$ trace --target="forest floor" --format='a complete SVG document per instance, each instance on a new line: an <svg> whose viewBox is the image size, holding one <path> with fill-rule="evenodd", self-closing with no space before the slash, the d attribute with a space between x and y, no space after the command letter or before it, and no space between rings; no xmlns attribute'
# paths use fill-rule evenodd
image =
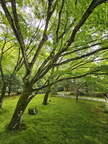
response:
<svg viewBox="0 0 108 144"><path fill-rule="evenodd" d="M27 108L24 114L23 119L23 123L27 125L27 129L20 131L12 132L6 131L6 127L8 124L11 118L17 103L19 97L10 97L5 99L2 110L0 110L0 144L108 144L108 113L104 113L104 102L96 101L90 101L83 99L79 99L78 103L75 102L75 99L70 98L72 99L61 97L49 97L49 104L47 105L42 105L43 97L45 95L37 95L30 103ZM29 115L28 113L28 109L35 107L36 107L37 111L37 115Z"/></svg>

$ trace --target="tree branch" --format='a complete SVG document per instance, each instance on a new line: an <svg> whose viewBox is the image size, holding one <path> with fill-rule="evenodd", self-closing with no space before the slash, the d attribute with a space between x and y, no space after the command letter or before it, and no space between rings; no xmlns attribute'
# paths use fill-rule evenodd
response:
<svg viewBox="0 0 108 144"><path fill-rule="evenodd" d="M69 62L83 58L87 57L101 51L106 50L108 49L108 45L107 47L100 48L89 53L85 54L82 55L77 57L66 60L60 63L53 65L56 66L57 66L68 63Z"/></svg>
<svg viewBox="0 0 108 144"><path fill-rule="evenodd" d="M61 21L61 16L63 9L64 5L64 1L66 0L62 0L61 8L59 12L58 25L57 24L56 37L56 43L58 43L58 35L60 27Z"/></svg>
<svg viewBox="0 0 108 144"><path fill-rule="evenodd" d="M89 72L85 74L78 76L69 77L60 79L53 82L47 85L45 85L39 88L33 89L33 91L35 91L40 90L52 85L62 81L72 79L76 79L84 77L91 74L96 74L94 73L100 70L96 70L96 71Z"/></svg>
<svg viewBox="0 0 108 144"><path fill-rule="evenodd" d="M28 70L29 70L29 66L26 55L24 48L25 50L25 45L23 39L23 37L21 33L20 27L18 23L18 18L16 10L16 4L15 0L13 0L11 1L12 9L14 17L14 21L6 5L6 1L4 0L0 0L2 7L5 13L7 19L16 37L16 38L18 41L22 51L22 54L24 58L24 62L27 69Z"/></svg>
<svg viewBox="0 0 108 144"><path fill-rule="evenodd" d="M70 46L74 41L74 37L75 39L76 34L85 22L90 15L97 6L107 1L108 0L93 0L89 6L89 7L84 14L79 22L74 29L71 35L69 40L68 41L68 46Z"/></svg>
<svg viewBox="0 0 108 144"><path fill-rule="evenodd" d="M37 59L40 52L43 46L46 42L48 40L47 33L48 25L51 17L54 11L55 10L51 11L52 2L49 1L48 6L47 15L46 22L44 30L43 35L38 47L36 52L31 62L31 66L32 68L34 64Z"/></svg>
<svg viewBox="0 0 108 144"><path fill-rule="evenodd" d="M25 65L28 71L30 69L29 66L28 60L26 54L25 50L25 46L22 34L21 35L21 31L19 23L18 16L16 8L16 0L12 0L11 2L14 19L14 22L16 27L18 38L19 43L21 48L22 54L24 58Z"/></svg>
<svg viewBox="0 0 108 144"><path fill-rule="evenodd" d="M62 54L61 56L65 56L73 53L76 52L87 49L92 47L97 46L102 44L100 41L99 43L93 44L89 46L84 47L76 49L70 52Z"/></svg>

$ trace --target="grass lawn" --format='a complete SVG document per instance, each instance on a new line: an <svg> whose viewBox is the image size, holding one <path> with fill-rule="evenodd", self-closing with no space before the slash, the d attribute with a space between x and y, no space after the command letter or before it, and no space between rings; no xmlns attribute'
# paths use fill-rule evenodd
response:
<svg viewBox="0 0 108 144"><path fill-rule="evenodd" d="M43 97L42 95L37 95L31 102L26 110L23 118L23 122L27 125L27 129L22 131L16 132L9 132L5 130L6 125L8 124L13 113L16 104L18 100L18 97L5 99L3 107L4 107L4 109L0 111L0 144L108 144L108 115L107 113L103 113L103 103L101 102L83 100L79 100L79 102L75 104L75 99L66 98L60 97L50 97L51 102L46 106L42 105L42 101ZM36 107L37 109L37 115L29 115L27 112L29 107L30 108L32 107Z"/></svg>

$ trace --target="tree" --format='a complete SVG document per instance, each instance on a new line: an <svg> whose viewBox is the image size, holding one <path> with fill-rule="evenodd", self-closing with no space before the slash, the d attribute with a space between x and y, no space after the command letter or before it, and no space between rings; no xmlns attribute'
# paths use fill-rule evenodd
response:
<svg viewBox="0 0 108 144"><path fill-rule="evenodd" d="M5 96L7 84L8 84L8 80L7 76L4 72L3 63L3 59L6 59L6 57L5 53L10 50L10 49L14 46L9 44L9 42L11 41L7 40L7 33L6 36L4 35L5 36L4 41L4 43L1 42L1 46L0 59L0 69L2 84L2 86L0 100L0 109L2 109L2 104Z"/></svg>
<svg viewBox="0 0 108 144"><path fill-rule="evenodd" d="M6 92L7 92L8 92L9 96L10 95L11 89L11 87L16 78L16 74L22 66L22 59L20 58L20 54L18 54L19 52L19 48L18 48L16 43L14 37L12 37L12 35L11 30L4 26L5 22L3 23L2 24L0 28L1 28L1 35L0 40L1 44L0 47L1 45L0 52L0 71L1 83L2 87L1 87L0 104L0 109L2 109L2 106L3 102ZM7 87L8 89L8 91L7 91L6 90ZM4 19L3 19L4 21L6 20ZM19 56L16 56L17 55Z"/></svg>
<svg viewBox="0 0 108 144"><path fill-rule="evenodd" d="M92 2L88 1L84 4L84 0L78 5L79 7L85 6L83 10L82 7L80 13L78 13L79 8L76 8L76 4L75 1L67 0L68 1L63 0L57 1L59 0L53 0L41 1L34 1L30 2L25 0L25 2L12 0L8 6L5 0L0 0L1 6L5 14L9 24L19 44L23 58L25 69L25 74L23 78L23 91L20 98L18 102L14 113L8 127L9 130L19 130L22 126L22 117L25 110L27 106L34 96L33 92L42 89L51 85L54 83L64 80L72 78L79 78L86 75L91 73L90 71L79 76L77 75L73 77L68 75L68 77L63 77L49 84L45 84L39 88L34 87L35 83L36 83L50 72L54 68L62 65L66 66L67 63L72 63L72 65L80 63L85 57L89 61L93 58L95 54L99 55L101 51L105 51L108 47L107 45L104 45L106 39L101 37L105 33L106 29L103 30L100 35L100 31L96 32L99 27L95 21L93 26L93 24L89 24L92 19L93 22L97 14L97 12L100 8L104 11L101 13L106 12L101 4L108 0L93 0ZM42 23L34 26L34 24L30 25L31 18L25 9L29 8L31 13L33 14L33 19L35 19L35 23ZM40 58L43 49L47 49L45 50L48 51L48 56L42 61ZM37 64L37 68L33 74L33 69ZM99 47L97 49L93 49L94 45ZM86 34L85 32L85 28L89 30ZM99 9L94 9L99 5ZM63 58L63 60L59 61L60 58ZM51 45L55 45L52 49ZM28 54L31 54L29 58ZM48 43L51 44L49 47ZM102 16L99 20L103 18ZM93 39L90 38L93 37ZM24 14L25 11L25 16ZM26 30L26 35L25 33ZM87 37L88 34L88 39ZM39 66L38 64L39 61Z"/></svg>

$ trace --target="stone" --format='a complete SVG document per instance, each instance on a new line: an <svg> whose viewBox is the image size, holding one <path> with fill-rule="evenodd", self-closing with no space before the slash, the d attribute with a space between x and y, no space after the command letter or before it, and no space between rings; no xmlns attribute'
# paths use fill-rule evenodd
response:
<svg viewBox="0 0 108 144"><path fill-rule="evenodd" d="M37 112L36 108L29 108L28 110L28 114L32 115L36 115L37 113Z"/></svg>

